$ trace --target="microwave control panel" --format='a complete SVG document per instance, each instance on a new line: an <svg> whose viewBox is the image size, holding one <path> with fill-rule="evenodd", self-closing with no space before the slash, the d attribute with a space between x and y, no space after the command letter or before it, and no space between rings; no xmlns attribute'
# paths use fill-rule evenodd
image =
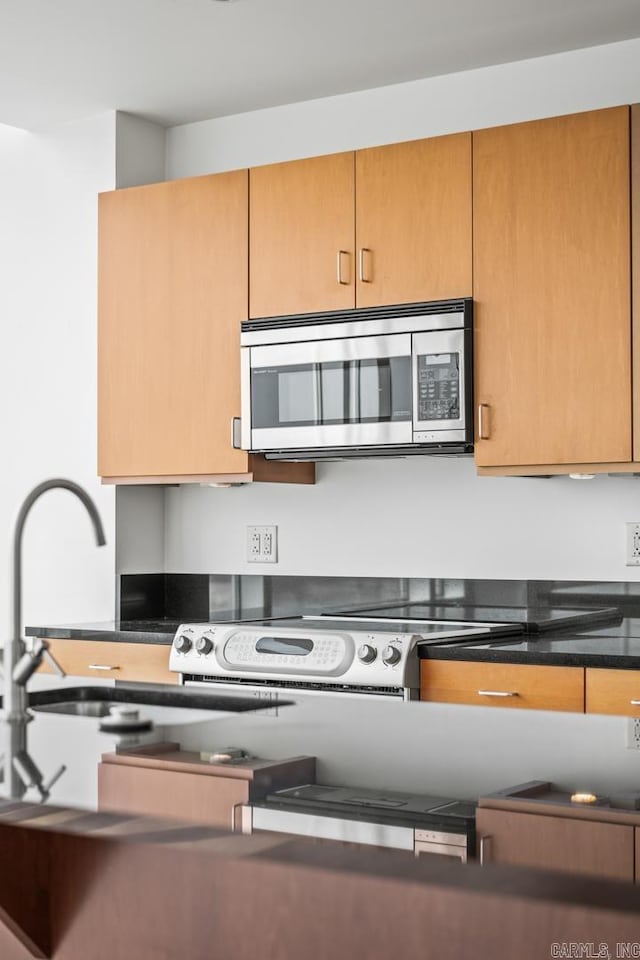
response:
<svg viewBox="0 0 640 960"><path fill-rule="evenodd" d="M418 391L418 414L417 418L420 422L433 421L458 420L460 416L460 372L459 355L455 353L419 354L417 359Z"/></svg>

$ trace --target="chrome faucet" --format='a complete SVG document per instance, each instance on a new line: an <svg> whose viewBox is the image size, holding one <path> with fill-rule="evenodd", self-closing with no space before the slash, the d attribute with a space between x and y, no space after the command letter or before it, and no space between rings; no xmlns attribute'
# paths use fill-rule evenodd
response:
<svg viewBox="0 0 640 960"><path fill-rule="evenodd" d="M47 784L26 749L26 727L32 718L28 710L27 682L45 658L64 677L64 672L51 655L47 641L38 639L27 649L22 637L22 540L26 520L32 507L42 494L52 489L65 489L76 495L85 506L93 524L97 545L102 547L106 540L100 516L93 500L81 486L67 479L51 479L39 484L28 494L19 510L14 529L12 575L12 635L4 650L3 668L4 678L3 718L6 725L5 751L3 761L5 793L12 798L21 798L28 788L33 786L38 789L43 800L47 799L51 785L65 771L62 767Z"/></svg>

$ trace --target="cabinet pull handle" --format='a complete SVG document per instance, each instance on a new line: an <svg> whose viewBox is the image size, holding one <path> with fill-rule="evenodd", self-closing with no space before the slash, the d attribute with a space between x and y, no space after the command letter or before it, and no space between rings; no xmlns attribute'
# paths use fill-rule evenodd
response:
<svg viewBox="0 0 640 960"><path fill-rule="evenodd" d="M241 449L241 418L237 417L231 417L231 446L235 449Z"/></svg>
<svg viewBox="0 0 640 960"><path fill-rule="evenodd" d="M640 706L640 700L636 699L631 699L630 701L630 705L635 706Z"/></svg>
<svg viewBox="0 0 640 960"><path fill-rule="evenodd" d="M365 255L369 255L372 256L372 252L370 248L361 247L359 253L359 278L362 283L371 283L372 279L365 269Z"/></svg>
<svg viewBox="0 0 640 960"><path fill-rule="evenodd" d="M344 250L338 250L337 255L337 282L342 285L349 285L350 281L348 275L346 280L344 279L342 265L343 261L343 257L349 257L349 252Z"/></svg>
<svg viewBox="0 0 640 960"><path fill-rule="evenodd" d="M478 404L478 438L481 439L486 440L490 439L489 414L489 404Z"/></svg>
<svg viewBox="0 0 640 960"><path fill-rule="evenodd" d="M480 865L484 865L487 861L487 848L489 843L492 839L492 835L484 835L480 837L479 851L479 855Z"/></svg>
<svg viewBox="0 0 640 960"><path fill-rule="evenodd" d="M89 669L103 671L115 671L120 670L120 666L107 665L97 664L88 664Z"/></svg>
<svg viewBox="0 0 640 960"><path fill-rule="evenodd" d="M519 696L518 692L512 691L505 691L483 690L478 690L477 693L480 696L494 697L501 698L510 698Z"/></svg>

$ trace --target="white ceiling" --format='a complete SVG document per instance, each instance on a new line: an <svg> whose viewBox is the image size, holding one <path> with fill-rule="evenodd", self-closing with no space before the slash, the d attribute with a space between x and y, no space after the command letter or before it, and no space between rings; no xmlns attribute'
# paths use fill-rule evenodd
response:
<svg viewBox="0 0 640 960"><path fill-rule="evenodd" d="M228 0L0 0L0 122L32 129L117 108L169 125L236 113L640 36L640 0Z"/></svg>

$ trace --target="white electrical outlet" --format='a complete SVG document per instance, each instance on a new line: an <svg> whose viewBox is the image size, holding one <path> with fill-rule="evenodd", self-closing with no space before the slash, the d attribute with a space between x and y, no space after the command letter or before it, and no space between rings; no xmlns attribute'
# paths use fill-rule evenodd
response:
<svg viewBox="0 0 640 960"><path fill-rule="evenodd" d="M261 563L277 563L277 525L264 525L258 526L252 525L247 527L247 561Z"/></svg>
<svg viewBox="0 0 640 960"><path fill-rule="evenodd" d="M640 566L640 522L626 522L626 566Z"/></svg>
<svg viewBox="0 0 640 960"><path fill-rule="evenodd" d="M640 750L640 719L631 718L628 720L627 733L627 749Z"/></svg>

